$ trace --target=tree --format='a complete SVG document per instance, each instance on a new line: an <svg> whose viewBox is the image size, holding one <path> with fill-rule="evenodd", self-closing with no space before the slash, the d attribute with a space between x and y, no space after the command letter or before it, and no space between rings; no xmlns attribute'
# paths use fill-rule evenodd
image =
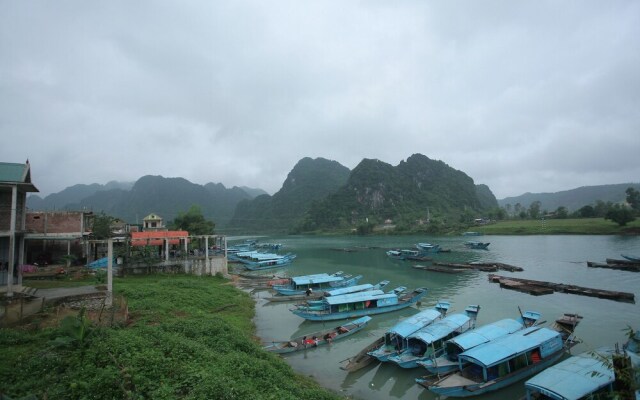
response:
<svg viewBox="0 0 640 400"><path fill-rule="evenodd" d="M627 202L633 210L637 212L640 211L640 191L636 190L632 187L630 187L626 189L626 195L627 193L626 200Z"/></svg>
<svg viewBox="0 0 640 400"><path fill-rule="evenodd" d="M111 237L111 223L113 222L114 218L105 214L103 211L99 214L94 216L92 226L93 239L100 240L107 239Z"/></svg>
<svg viewBox="0 0 640 400"><path fill-rule="evenodd" d="M635 220L632 210L626 207L617 205L608 211L605 217L605 219L618 223L619 226L626 226L627 223Z"/></svg>
<svg viewBox="0 0 640 400"><path fill-rule="evenodd" d="M177 217L176 217L171 225L172 229L188 231L190 235L210 235L214 233L215 223L211 221L207 221L202 214L200 207L196 205L192 205L186 213L179 212Z"/></svg>
<svg viewBox="0 0 640 400"><path fill-rule="evenodd" d="M535 201L530 204L528 212L530 217L533 219L537 219L540 213L541 203L540 201Z"/></svg>
<svg viewBox="0 0 640 400"><path fill-rule="evenodd" d="M587 205L582 207L578 210L578 215L583 218L592 218L596 216L595 210L594 207L590 206L591 205Z"/></svg>
<svg viewBox="0 0 640 400"><path fill-rule="evenodd" d="M561 206L557 208L555 212L555 217L559 219L566 219L568 216L568 210L566 207L562 206Z"/></svg>

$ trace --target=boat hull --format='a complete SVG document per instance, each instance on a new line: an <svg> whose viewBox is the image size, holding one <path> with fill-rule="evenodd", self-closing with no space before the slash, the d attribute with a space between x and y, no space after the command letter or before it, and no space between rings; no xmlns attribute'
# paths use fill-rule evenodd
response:
<svg viewBox="0 0 640 400"><path fill-rule="evenodd" d="M549 356L537 363L528 366L522 369L497 379L488 382L470 383L461 384L457 386L441 386L433 385L428 387L428 390L434 393L450 397L469 397L476 396L495 391L511 385L521 380L534 375L538 373L557 362L567 352L563 349Z"/></svg>
<svg viewBox="0 0 640 400"><path fill-rule="evenodd" d="M292 313L310 321L326 321L374 315L400 310L411 306L419 301L427 294L427 289L417 291L411 298L396 304L374 308L365 308L340 312L318 311L309 311L298 309L291 310Z"/></svg>

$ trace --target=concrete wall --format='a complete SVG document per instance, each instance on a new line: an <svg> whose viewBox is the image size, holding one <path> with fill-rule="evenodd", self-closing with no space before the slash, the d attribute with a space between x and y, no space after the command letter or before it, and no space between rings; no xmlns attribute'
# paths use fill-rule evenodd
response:
<svg viewBox="0 0 640 400"><path fill-rule="evenodd" d="M31 233L45 233L49 234L62 233L75 233L82 232L83 228L86 232L86 227L83 227L84 212L71 212L63 211L59 212L53 211L42 211L40 212L28 212L26 218L26 230Z"/></svg>

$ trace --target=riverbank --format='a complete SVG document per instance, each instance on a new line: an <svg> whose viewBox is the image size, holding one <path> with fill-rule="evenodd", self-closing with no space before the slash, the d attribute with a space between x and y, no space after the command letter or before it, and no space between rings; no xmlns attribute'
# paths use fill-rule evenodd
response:
<svg viewBox="0 0 640 400"><path fill-rule="evenodd" d="M554 235L558 234L587 235L640 235L640 218L622 227L611 221L600 218L590 218L568 219L548 219L526 220L507 220L469 228L470 230L489 235Z"/></svg>
<svg viewBox="0 0 640 400"><path fill-rule="evenodd" d="M248 294L230 284L229 280L219 277L198 277L183 275L152 275L154 276L115 278L114 289L117 301L114 309L73 310L64 306L48 309L17 327L0 330L0 346L3 350L3 361L0 365L0 395L18 398L30 396L34 398L152 399L209 398L238 399L301 399L338 399L343 398L324 389L311 379L297 374L278 356L264 351L256 335L252 319L255 313L255 304Z"/></svg>

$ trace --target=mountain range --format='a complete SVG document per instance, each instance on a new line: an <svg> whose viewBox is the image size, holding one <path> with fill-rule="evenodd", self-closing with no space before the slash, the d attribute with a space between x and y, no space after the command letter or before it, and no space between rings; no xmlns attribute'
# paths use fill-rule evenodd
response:
<svg viewBox="0 0 640 400"><path fill-rule="evenodd" d="M170 221L193 205L198 205L206 219L216 222L216 231L225 233L300 232L353 228L359 225L391 223L398 229L411 229L424 224L433 227L463 223L483 215L499 206L519 204L526 208L534 201L541 201L541 209L553 210L562 205L571 211L598 201L620 202L624 200L626 187L640 188L640 184L625 184L584 187L556 193L526 193L520 196L497 200L488 186L474 183L473 179L461 171L452 168L442 161L432 160L422 154L415 154L395 166L373 159L363 159L352 171L337 162L321 158L303 158L291 170L279 191L272 196L260 188L237 187L228 188L220 183L194 184L183 178L167 178L160 176L146 175L134 182L109 182L105 184L75 185L43 198L37 195L29 195L26 205L33 210L91 210L120 218L131 223L140 223L145 216L153 212Z"/></svg>

